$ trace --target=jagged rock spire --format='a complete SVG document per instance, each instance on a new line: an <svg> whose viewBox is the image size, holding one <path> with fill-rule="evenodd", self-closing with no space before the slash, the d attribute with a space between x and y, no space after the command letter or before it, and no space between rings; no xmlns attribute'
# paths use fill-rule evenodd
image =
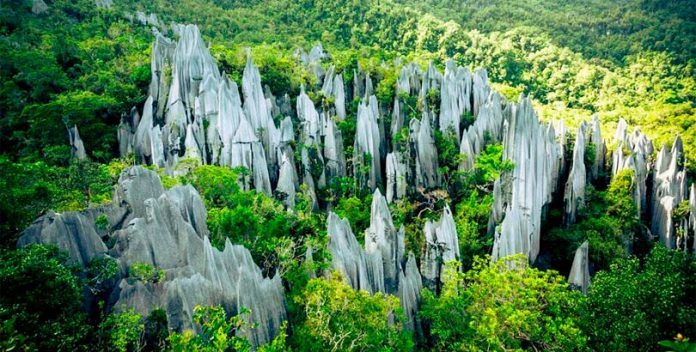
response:
<svg viewBox="0 0 696 352"><path fill-rule="evenodd" d="M652 217L651 232L666 246L671 249L676 248L677 240L677 236L676 231L677 225L674 220L673 212L681 203L687 199L687 185L686 172L683 165L683 145L680 137L677 136L672 146L671 150L668 154L664 145L658 155L655 166L654 185L652 201Z"/></svg>
<svg viewBox="0 0 696 352"><path fill-rule="evenodd" d="M71 156L78 160L86 160L87 156L84 144L79 134L78 128L75 124L74 126L68 129L71 148Z"/></svg>
<svg viewBox="0 0 696 352"><path fill-rule="evenodd" d="M585 241L576 251L568 279L568 282L574 287L580 290L584 294L586 294L591 280L589 270L589 246L588 241Z"/></svg>
<svg viewBox="0 0 696 352"><path fill-rule="evenodd" d="M495 201L494 208L503 208L503 204L507 204L499 233L495 233L492 259L496 260L517 253L523 253L533 262L539 253L540 243L540 232L542 213L545 206L551 202L551 196L556 187L559 164L559 154L562 154L555 139L554 130L543 125L539 122L529 99L523 97L519 103L511 105L509 118L503 140L503 158L514 163L514 170L501 178L501 190L505 190Z"/></svg>
<svg viewBox="0 0 696 352"><path fill-rule="evenodd" d="M143 316L160 307L167 307L168 328L178 331L194 329L193 310L196 305L219 305L228 309L230 314L235 314L243 308L249 308L251 312L248 318L255 328L242 330L241 334L255 346L270 342L279 331L286 316L284 291L280 276L265 279L260 268L253 262L250 252L242 246L234 246L227 240L222 251L212 246L207 236L206 213L200 196L192 186L177 186L165 192L156 172L137 166L124 171L119 180L112 204L79 212L50 213L38 220L24 232L18 243L21 247L33 243L53 244L68 252L74 263L87 267L94 258L108 255L115 259L122 270L118 275L118 283L111 293L109 308L117 310L128 306ZM158 283L142 282L125 277L129 267L136 263L144 263L164 272L165 276ZM95 219L104 214L113 233L109 236L116 242L109 249L102 240L100 230L96 228Z"/></svg>
<svg viewBox="0 0 696 352"><path fill-rule="evenodd" d="M421 273L424 283L431 291L436 292L439 288L443 279L442 276L444 265L448 262L460 259L460 253L456 226L450 208L446 205L440 220L434 223L430 221L425 222L424 230L426 245L425 253L421 261Z"/></svg>
<svg viewBox="0 0 696 352"><path fill-rule="evenodd" d="M572 166L565 187L564 197L565 211L564 222L568 225L575 222L579 211L585 207L585 190L587 178L585 164L584 164L586 144L585 140L584 123L577 130L573 154Z"/></svg>
<svg viewBox="0 0 696 352"><path fill-rule="evenodd" d="M271 190L270 181L267 166L265 152L261 143L258 138L254 133L250 124L246 119L241 119L240 124L232 140L230 166L235 167L241 166L249 170L251 178L245 178L244 186L247 190L252 183L256 190L270 196Z"/></svg>
<svg viewBox="0 0 696 352"><path fill-rule="evenodd" d="M376 189L382 182L381 175L380 151L381 143L380 133L378 123L377 108L363 102L361 102L358 108L357 123L354 150L354 175L364 177L364 180L357 180L372 190ZM362 168L367 168L367 175L362 175L366 172Z"/></svg>

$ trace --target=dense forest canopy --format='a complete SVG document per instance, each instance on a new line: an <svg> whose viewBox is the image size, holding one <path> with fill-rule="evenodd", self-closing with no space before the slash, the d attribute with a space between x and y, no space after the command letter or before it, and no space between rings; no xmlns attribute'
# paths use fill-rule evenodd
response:
<svg viewBox="0 0 696 352"><path fill-rule="evenodd" d="M0 3L0 336L0 350L231 351L417 350L692 351L696 334L696 190L690 182L696 177L696 6L694 0L554 1L408 0L11 0ZM521 249L500 238L531 232ZM228 143L248 149L235 155ZM526 225L510 227L512 217Z"/></svg>

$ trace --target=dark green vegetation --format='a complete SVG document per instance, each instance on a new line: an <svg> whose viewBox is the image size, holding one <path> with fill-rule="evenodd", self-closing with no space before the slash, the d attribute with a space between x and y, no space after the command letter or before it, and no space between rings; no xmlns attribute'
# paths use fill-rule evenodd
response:
<svg viewBox="0 0 696 352"><path fill-rule="evenodd" d="M609 128L622 116L661 142L669 142L678 131L685 142L688 164L696 157L696 78L694 1L607 1L584 0L560 2L454 1L301 0L239 1L232 0L116 1L112 9L97 9L92 0L49 0L47 13L32 15L30 1L13 0L0 3L0 244L0 350L192 350L246 350L250 346L233 333L245 326L243 315L228 318L220 307L201 307L194 317L202 333L197 335L169 333L162 310L143 318L128 309L91 318L82 313L83 297L83 289L97 292L115 276L114 262L94 262L85 273L73 268L54 248L36 246L14 250L17 235L34 219L48 211L76 210L110 201L113 182L132 160L116 159L116 128L120 115L143 103L150 77L149 51L151 31L122 17L122 10L156 12L161 22L197 23L222 69L239 83L245 60L243 48L251 45L254 60L274 94L296 96L302 84L312 87L314 78L292 57L292 50L322 41L347 82L357 63L379 80L375 90L381 104L391 103L397 70L379 63L398 57L442 66L447 58L472 67L486 67L495 86L510 99L522 92L532 95L543 118L564 118L573 124L598 112ZM305 261L305 248L326 248L325 215L312 212L308 196L300 194L295 212L287 212L277 200L238 187L237 178L243 171L204 166L179 179L163 177L164 184L191 183L205 200L212 243L221 249L226 240L245 245L266 274L280 273L287 291L289 316L287 335L280 335L265 351L345 349L349 346L363 350L451 349L492 350L520 349L565 351L580 350L648 351L679 333L696 339L695 264L693 258L644 242L644 231L631 197L632 175L624 172L607 185L601 180L587 188L587 205L575 226L559 227L559 215L552 209L545 229L546 265L559 271L541 270L517 261L514 269L484 261L494 241L486 232L494 179L512 166L502 161L502 146L490 145L477 159L473 172L457 173L458 151L450 135L437 136L436 140L447 188L391 205L396 226L405 224L408 249L421 256L424 221L437 219L444 205L449 203L455 216L465 273L452 272L439 296L424 291L421 316L426 328L422 335L405 335L396 298L353 291L338 278L310 279L308 271L326 269L329 255L315 250L312 262ZM348 217L358 238L369 224L370 197L348 180L334 184L321 199L342 217ZM596 273L587 297L569 290L561 273L567 273L575 248L588 239ZM71 162L66 127L77 124L92 162ZM346 155L352 156L356 102L339 128L344 132ZM128 279L157 282L162 275L155 267L135 266ZM629 244L637 256L628 256ZM307 92L319 102L316 91Z"/></svg>

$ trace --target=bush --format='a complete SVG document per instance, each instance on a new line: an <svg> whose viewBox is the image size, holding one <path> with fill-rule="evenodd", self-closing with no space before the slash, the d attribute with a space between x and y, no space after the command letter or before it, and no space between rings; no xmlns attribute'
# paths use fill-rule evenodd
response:
<svg viewBox="0 0 696 352"><path fill-rule="evenodd" d="M459 263L453 262L446 268L445 283L439 298L426 289L422 293L423 300L421 314L430 325L435 350L519 350L526 349L556 351L584 351L587 339L580 329L576 317L582 297L579 293L570 290L564 278L553 271L542 271L528 266L526 257L518 255L490 263L488 259L477 258L474 262L473 269L465 274L458 272Z"/></svg>
<svg viewBox="0 0 696 352"><path fill-rule="evenodd" d="M372 295L365 291L352 289L337 272L328 279L314 279L310 280L302 296L296 297L296 302L304 307L305 320L296 330L293 340L297 346L307 351L409 351L413 349L413 341L410 332L404 330L405 317L396 297L379 293Z"/></svg>
<svg viewBox="0 0 696 352"><path fill-rule="evenodd" d="M146 283L157 283L163 281L165 277L165 272L159 268L159 270L146 263L135 262L130 265L129 270L129 277L135 280L140 281Z"/></svg>
<svg viewBox="0 0 696 352"><path fill-rule="evenodd" d="M643 262L636 258L619 259L612 264L608 271L601 271L596 274L589 289L583 316L583 326L590 339L590 346L596 349L618 351L655 351L660 340L669 339L681 333L687 336L696 336L696 303L693 299L696 294L696 284L692 278L696 275L696 262L686 253L670 250L657 243Z"/></svg>
<svg viewBox="0 0 696 352"><path fill-rule="evenodd" d="M67 256L59 252L57 248L52 246L33 245L21 249L4 251L0 251L0 288L0 321L13 320L14 338L21 336L24 340L22 346L28 350L57 351L74 351L85 343L89 330L82 308L82 287L81 283L67 264Z"/></svg>

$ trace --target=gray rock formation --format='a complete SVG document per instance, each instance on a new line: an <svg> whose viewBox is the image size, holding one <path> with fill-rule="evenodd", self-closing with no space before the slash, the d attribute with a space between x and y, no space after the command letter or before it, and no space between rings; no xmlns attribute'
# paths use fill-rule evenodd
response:
<svg viewBox="0 0 696 352"><path fill-rule="evenodd" d="M424 230L426 246L424 255L421 259L421 274L423 278L424 285L434 292L438 292L443 279L442 275L444 269L444 265L451 261L460 259L460 253L456 226L449 206L445 206L442 217L439 221L434 223L430 221L425 222Z"/></svg>
<svg viewBox="0 0 696 352"><path fill-rule="evenodd" d="M676 229L679 224L675 223L673 212L683 201L687 200L687 179L684 164L683 145L679 135L675 140L669 153L666 152L665 146L663 146L657 158L655 165L652 202L651 232L667 247L671 249L676 248L677 240L677 236Z"/></svg>
<svg viewBox="0 0 696 352"><path fill-rule="evenodd" d="M327 221L328 225L328 249L332 256L332 268L341 272L347 281L353 288L367 291L372 293L373 291L370 278L368 276L368 269L364 251L360 246L351 229L350 224L347 219L340 219L334 212L329 212Z"/></svg>
<svg viewBox="0 0 696 352"><path fill-rule="evenodd" d="M86 160L87 156L84 144L79 134L78 128L75 124L72 128L68 128L70 144L71 146L71 157L80 160Z"/></svg>
<svg viewBox="0 0 696 352"><path fill-rule="evenodd" d="M460 131L460 119L463 113L471 113L471 94L472 78L468 69L459 67L450 59L446 64L445 73L443 77L441 92L439 126L439 130L444 133L449 131L453 131L457 137L457 141L461 140Z"/></svg>
<svg viewBox="0 0 696 352"><path fill-rule="evenodd" d="M612 176L614 176L620 171L624 169L632 169L637 186L634 190L635 201L640 214L646 214L648 211L647 196L648 192L647 183L651 166L649 161L654 150L652 143L637 127L632 134L627 133L628 125L624 119L620 119L614 136L614 143L616 146L612 154Z"/></svg>
<svg viewBox="0 0 696 352"><path fill-rule="evenodd" d="M585 190L587 178L586 170L584 162L586 145L585 140L584 123L577 130L573 154L572 166L565 186L564 199L565 208L564 223L568 225L575 223L579 211L585 207Z"/></svg>
<svg viewBox="0 0 696 352"><path fill-rule="evenodd" d="M94 225L96 216L94 212L75 212L55 213L51 211L39 218L28 228L23 232L18 242L19 247L34 243L43 243L52 244L69 254L71 260L76 264L83 266L87 266L93 257L103 255L107 252L107 247L105 246Z"/></svg>
<svg viewBox="0 0 696 352"><path fill-rule="evenodd" d="M47 11L48 7L46 3L42 0L33 0L32 3L32 12L35 14L41 14Z"/></svg>
<svg viewBox="0 0 696 352"><path fill-rule="evenodd" d="M500 142L502 137L503 129L502 97L496 93L491 93L485 103L479 107L479 111L474 123L465 130L461 137L459 145L462 156L459 166L459 171L468 171L474 168L476 157L484 150L487 143L491 143Z"/></svg>
<svg viewBox="0 0 696 352"><path fill-rule="evenodd" d="M395 230L385 199L379 192L375 190L371 211L371 226L365 231L366 249L362 249L353 234L347 219L340 219L334 212L329 212L328 221L328 249L332 256L332 269L340 271L351 287L373 293L377 292L390 293L398 296L401 304L408 318L407 327L413 331L420 331L420 324L416 315L422 287L421 277L416 264L415 257L412 253L408 253L408 259L404 261L404 229Z"/></svg>
<svg viewBox="0 0 696 352"><path fill-rule="evenodd" d="M403 242L403 238L399 238L399 234L403 237L403 233L398 233L394 226L389 208L386 200L378 189L375 189L371 205L371 211L370 226L365 232L365 250L368 257L375 257L382 269L378 271L381 275L373 275L373 286L375 290L394 294L398 289L398 274L401 269L401 263L403 256L403 248L399 248L399 244Z"/></svg>
<svg viewBox="0 0 696 352"><path fill-rule="evenodd" d="M589 266L589 245L586 240L576 251L571 269L569 274L568 281L572 287L579 289L584 294L586 294L591 281L590 279Z"/></svg>
<svg viewBox="0 0 696 352"><path fill-rule="evenodd" d="M153 308L166 307L169 327L178 331L195 328L192 320L193 308L197 305L220 305L233 315L243 307L251 309L249 319L257 328L243 330L242 334L255 346L268 342L277 334L286 316L283 287L279 276L264 278L260 269L254 263L248 250L240 246L233 246L228 239L222 252L213 247L207 237L206 213L199 195L192 186L177 186L165 192L156 173L138 166L126 170L120 177L113 204L82 212L50 213L38 220L24 232L18 243L19 246L35 243L51 243L67 251L74 262L86 267L95 257L107 254L119 261L121 281L111 291L111 298L106 304L113 309L130 306L145 317ZM165 272L165 278L159 282L142 282L128 275L128 268L135 263L145 263ZM116 240L110 249L106 247L94 222L100 214L106 215L112 234L107 235Z"/></svg>
<svg viewBox="0 0 696 352"><path fill-rule="evenodd" d="M415 119L411 120L410 131L416 134L409 137L415 145L416 155L416 183L417 187L422 187L426 189L432 189L439 186L440 180L438 169L438 154L432 132L430 119L428 113L425 113L421 122Z"/></svg>
<svg viewBox="0 0 696 352"><path fill-rule="evenodd" d="M594 146L594 159L591 167L588 173L588 177L590 181L597 180L604 173L605 165L605 157L607 150L605 143L602 137L599 119L597 114L593 114L593 119L591 132L588 143Z"/></svg>
<svg viewBox="0 0 696 352"><path fill-rule="evenodd" d="M427 69L422 76L421 85L419 95L419 99L423 104L424 112L429 113L433 107L429 106L428 98L428 94L432 94L431 92L437 93L439 91L442 84L443 78L442 74L436 69L434 65L430 62Z"/></svg>
<svg viewBox="0 0 696 352"><path fill-rule="evenodd" d="M320 135L323 135L323 126L319 114L315 108L313 103L309 97L305 93L304 87L302 86L300 94L297 99L297 115L302 126L303 135L314 139L318 140Z"/></svg>
<svg viewBox="0 0 696 352"><path fill-rule="evenodd" d="M406 165L402 163L401 159L402 159L401 153L397 152L392 152L387 155L386 160L386 198L388 203L392 203L395 199L400 199L406 196L407 186L406 174L407 170Z"/></svg>
<svg viewBox="0 0 696 352"><path fill-rule="evenodd" d="M478 117L480 108L485 102L490 92L490 88L488 85L488 77L486 69L478 68L480 69L475 70L472 79L472 100L473 104L472 108L474 117Z"/></svg>
<svg viewBox="0 0 696 352"><path fill-rule="evenodd" d="M514 163L514 170L501 178L500 192L501 197L496 198L494 208L505 208L501 225L491 227L497 229L495 234L492 259L496 260L517 253L523 253L533 262L539 253L541 220L545 206L551 202L552 194L556 190L559 166L559 157L562 153L556 141L554 129L540 123L528 98L522 98L520 102L510 107L509 117L503 139L503 158ZM497 225L499 219L493 219Z"/></svg>
<svg viewBox="0 0 696 352"><path fill-rule="evenodd" d="M231 166L232 150L233 139L242 120L246 119L243 111L238 88L235 82L231 80L224 74L218 86L218 110L219 116L217 120L217 132L221 141L222 145L220 160L220 165L227 166Z"/></svg>
<svg viewBox="0 0 696 352"><path fill-rule="evenodd" d="M242 90L244 98L244 112L252 127L254 132L258 135L263 145L267 158L268 169L275 170L277 165L276 157L274 152L278 142L279 137L279 133L275 125L266 101L261 83L260 73L257 67L252 62L250 50L247 48L247 60L242 79Z"/></svg>
<svg viewBox="0 0 696 352"><path fill-rule="evenodd" d="M347 175L346 170L346 164L343 146L343 138L341 132L337 127L333 119L326 117L324 125L325 125L324 130L325 135L324 140L324 155L326 175L327 179L332 179L336 177L344 177Z"/></svg>
<svg viewBox="0 0 696 352"><path fill-rule="evenodd" d="M243 186L246 190L253 186L257 191L262 192L270 196L271 194L271 188L265 152L262 144L254 133L249 122L245 118L242 119L232 140L230 164L233 168L241 166L249 170L249 176L244 179Z"/></svg>
<svg viewBox="0 0 696 352"><path fill-rule="evenodd" d="M339 120L342 120L346 118L346 100L344 83L342 73L335 76L333 83L333 90L334 104L336 115Z"/></svg>
<svg viewBox="0 0 696 352"><path fill-rule="evenodd" d="M377 188L382 183L381 174L380 150L381 146L380 130L378 124L378 116L376 116L377 108L368 104L361 102L358 108L357 123L354 147L354 175L361 186L368 187L371 191ZM365 175L364 169L367 169L367 174Z"/></svg>
<svg viewBox="0 0 696 352"><path fill-rule="evenodd" d="M112 7L113 5L113 0L95 0L95 5L99 8L106 8L108 9Z"/></svg>

